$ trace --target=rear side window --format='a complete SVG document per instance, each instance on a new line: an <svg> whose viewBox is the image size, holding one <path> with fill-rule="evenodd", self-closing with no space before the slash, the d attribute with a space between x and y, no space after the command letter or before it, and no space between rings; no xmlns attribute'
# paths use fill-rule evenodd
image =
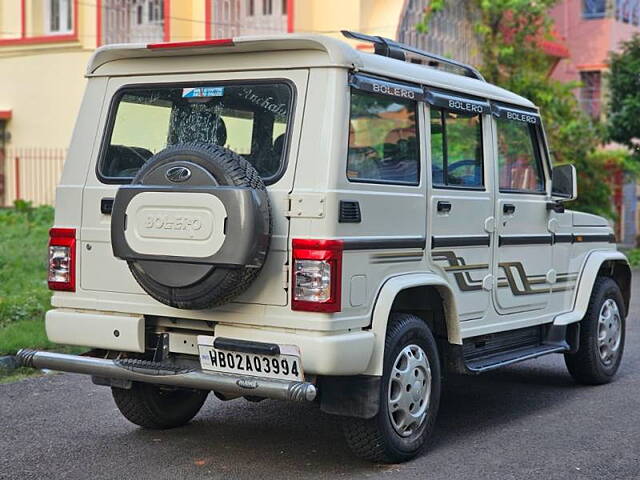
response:
<svg viewBox="0 0 640 480"><path fill-rule="evenodd" d="M508 192L532 192L537 193L545 191L544 179L539 151L536 141L536 126L529 123L497 118L499 181L500 190Z"/></svg>
<svg viewBox="0 0 640 480"><path fill-rule="evenodd" d="M480 114L461 113L432 107L430 111L431 127L432 182L435 187L443 187L482 188L484 183L483 176L482 122Z"/></svg>
<svg viewBox="0 0 640 480"><path fill-rule="evenodd" d="M386 183L415 185L419 184L419 168L420 158L417 138L416 101L368 93L354 88L351 94L351 113L349 127L349 142L347 168L347 176L350 181L359 182Z"/></svg>
<svg viewBox="0 0 640 480"><path fill-rule="evenodd" d="M109 122L108 136L98 171L103 181L114 183L127 183L149 158L170 145L194 142L224 146L239 154L252 164L267 183L276 179L283 170L293 93L290 85L283 82L265 84L219 84L140 87L124 89L118 94Z"/></svg>

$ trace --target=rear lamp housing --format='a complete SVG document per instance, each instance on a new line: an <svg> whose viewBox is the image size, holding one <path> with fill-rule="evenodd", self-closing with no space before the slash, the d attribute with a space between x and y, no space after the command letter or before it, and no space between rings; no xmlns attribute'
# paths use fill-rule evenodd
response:
<svg viewBox="0 0 640 480"><path fill-rule="evenodd" d="M343 242L339 240L294 239L292 245L293 249L292 260L292 310L332 313L341 311L341 287Z"/></svg>
<svg viewBox="0 0 640 480"><path fill-rule="evenodd" d="M50 290L67 291L75 291L76 259L76 230L69 228L53 228L49 230L48 265L48 285Z"/></svg>

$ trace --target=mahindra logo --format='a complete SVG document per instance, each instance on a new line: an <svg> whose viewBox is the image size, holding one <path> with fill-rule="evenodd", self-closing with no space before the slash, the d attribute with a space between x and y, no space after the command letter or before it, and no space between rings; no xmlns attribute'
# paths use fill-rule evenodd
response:
<svg viewBox="0 0 640 480"><path fill-rule="evenodd" d="M166 171L165 176L169 181L176 183L180 183L185 181L189 179L192 175L191 171L187 167L181 166L175 166L170 168Z"/></svg>

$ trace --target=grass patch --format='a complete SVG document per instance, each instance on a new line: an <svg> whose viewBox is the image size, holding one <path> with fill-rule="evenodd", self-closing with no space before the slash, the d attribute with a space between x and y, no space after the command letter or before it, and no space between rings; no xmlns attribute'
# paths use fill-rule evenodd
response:
<svg viewBox="0 0 640 480"><path fill-rule="evenodd" d="M632 268L636 268L640 267L640 248L629 249L623 252L627 255L630 264Z"/></svg>
<svg viewBox="0 0 640 480"><path fill-rule="evenodd" d="M0 369L0 384L13 383L24 379L33 376L42 374L41 370L37 370L30 368L19 368L14 370L9 371Z"/></svg>
<svg viewBox="0 0 640 480"><path fill-rule="evenodd" d="M50 307L50 295L46 281L48 230L53 222L53 208L47 207L33 208L28 202L16 202L15 208L0 209L0 355L14 354L19 349L25 347L45 348L53 345L46 340L44 329L44 314Z"/></svg>
<svg viewBox="0 0 640 480"><path fill-rule="evenodd" d="M15 354L20 348L51 349L58 351L74 353L82 351L81 347L68 347L54 344L46 338L44 319L45 312L51 308L50 301L51 296L47 284L47 257L48 231L54 220L54 208L46 206L34 208L28 202L18 201L14 208L0 209L0 356ZM40 372L34 369L19 369L14 371L0 370L0 381L14 381L27 375Z"/></svg>

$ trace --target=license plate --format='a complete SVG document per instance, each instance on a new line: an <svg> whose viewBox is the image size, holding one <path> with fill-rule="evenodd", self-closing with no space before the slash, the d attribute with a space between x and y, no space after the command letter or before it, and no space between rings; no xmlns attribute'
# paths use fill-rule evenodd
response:
<svg viewBox="0 0 640 480"><path fill-rule="evenodd" d="M233 374L275 379L304 381L304 376L298 347L293 345L279 345L280 355L265 355L217 349L213 346L215 337L205 336L198 336L198 345L201 368L205 370Z"/></svg>

